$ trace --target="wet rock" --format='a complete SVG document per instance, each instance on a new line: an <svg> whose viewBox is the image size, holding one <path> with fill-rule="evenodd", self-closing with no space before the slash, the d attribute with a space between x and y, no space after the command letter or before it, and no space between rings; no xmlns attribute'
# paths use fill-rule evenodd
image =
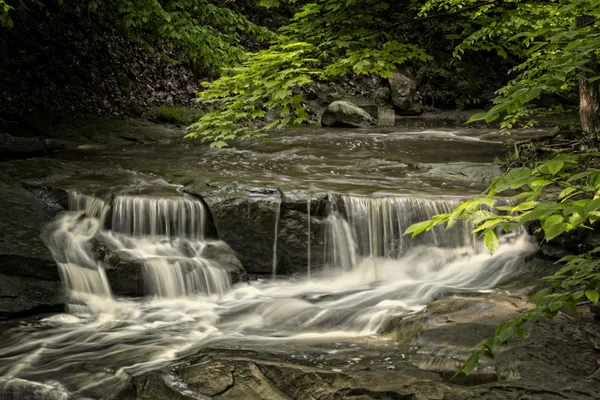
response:
<svg viewBox="0 0 600 400"><path fill-rule="evenodd" d="M392 102L399 114L404 115L417 115L422 113L422 110L420 106L417 102L417 86L415 81L404 75L395 71L389 79L389 84Z"/></svg>
<svg viewBox="0 0 600 400"><path fill-rule="evenodd" d="M248 276L241 262L227 243L220 241L216 241L207 243L201 252L201 256L209 260L217 262L219 266L227 270L230 274L232 283L244 282L248 281Z"/></svg>
<svg viewBox="0 0 600 400"><path fill-rule="evenodd" d="M521 294L521 293L529 295L547 286L547 282L541 279L546 276L553 275L561 266L557 264L552 260L544 258L543 259L539 253L529 258L525 259L522 266L515 275L504 281L499 284L499 288L509 290Z"/></svg>
<svg viewBox="0 0 600 400"><path fill-rule="evenodd" d="M459 180L480 183L488 183L502 174L501 168L497 165L491 164L470 165L465 163L455 162L456 163L432 164L419 164L418 167L424 169L429 168L426 174L433 178L445 181Z"/></svg>
<svg viewBox="0 0 600 400"><path fill-rule="evenodd" d="M217 198L205 197L211 211L217 230L220 239L229 244L238 256L248 273L266 274L272 272L274 234L276 218L276 207L280 207L277 201L270 201L266 199L236 198Z"/></svg>
<svg viewBox="0 0 600 400"><path fill-rule="evenodd" d="M549 345L553 339L561 342L582 326L569 328L564 325L554 330L551 322L532 329L525 342L511 342L509 350L499 352L493 365L483 366L469 377L449 382L450 375L461 366L456 350L465 348L465 355L470 354L470 344L481 335L488 334L487 326L492 327L495 322L469 323L457 328L451 323L440 324L433 319L417 339L423 343L420 348L411 352L405 360L389 368L390 364L371 363L352 367L347 364L333 370L299 361L291 362L287 357L266 351L208 349L180 361L174 366L158 371L145 373L133 378L131 385L115 398L123 400L143 399L194 398L240 399L249 400L259 399L386 400L410 399L414 400L479 399L489 400L520 399L595 399L600 392L596 382L583 378L594 373L594 351L590 349L592 335L572 339L565 351L572 352L567 357L567 367L555 363L564 350L559 347ZM376 357L390 359L398 350L393 347L381 347ZM472 334L470 328L487 327ZM357 348L356 352L364 356L364 349ZM470 317L473 321L479 315L471 313ZM353 353L345 353L345 357L352 358ZM540 343L545 346L541 349L536 343ZM435 342L435 353L431 354Z"/></svg>
<svg viewBox="0 0 600 400"><path fill-rule="evenodd" d="M13 136L0 132L0 161L6 160L28 158L44 156L49 150L47 145L42 139L35 137L23 137Z"/></svg>
<svg viewBox="0 0 600 400"><path fill-rule="evenodd" d="M2 194L0 198L0 208L2 212L0 219L0 273L9 275L53 281L59 281L57 267L49 251L40 237L40 232L45 225L52 221L61 209L60 203L52 203L48 198L44 200L25 188L15 185L0 182L0 190Z"/></svg>
<svg viewBox="0 0 600 400"><path fill-rule="evenodd" d="M217 361L212 363L203 363L190 366L181 370L180 376L190 389L208 396L214 396L223 393L234 386L234 381L233 374L235 367Z"/></svg>
<svg viewBox="0 0 600 400"><path fill-rule="evenodd" d="M100 236L92 241L92 247L94 258L99 261L104 265L107 278L109 282L112 293L117 296L121 296L140 297L144 295L143 274L143 262L134 259L129 257L125 254L117 254Z"/></svg>
<svg viewBox="0 0 600 400"><path fill-rule="evenodd" d="M49 383L47 384L16 378L9 379L7 378L0 378L0 395L3 400L19 400L23 399L34 400L63 400L68 399L68 391L58 384Z"/></svg>
<svg viewBox="0 0 600 400"><path fill-rule="evenodd" d="M251 274L271 274L273 267L273 258L276 253L277 260L277 274L306 273L308 264L308 200L310 196L311 212L310 246L311 267L319 268L322 262L323 246L323 221L325 217L326 200L325 195L311 195L306 192L283 192L283 201L278 190L267 188L247 188L230 194L233 197L207 193L203 195L211 211L219 238L229 244L242 263L246 271ZM280 216L277 228L277 245L274 253L275 228L278 207ZM190 187L185 190L198 190Z"/></svg>
<svg viewBox="0 0 600 400"><path fill-rule="evenodd" d="M27 278L0 274L0 320L7 319L19 318L37 314L56 312L62 312L66 304L66 296L59 282L42 280L29 277Z"/></svg>
<svg viewBox="0 0 600 400"><path fill-rule="evenodd" d="M375 119L369 115L366 111L357 106L352 103L345 101L335 101L326 108L321 119L321 125L328 127L346 127L363 128L375 126Z"/></svg>
<svg viewBox="0 0 600 400"><path fill-rule="evenodd" d="M41 239L40 234L43 227L52 221L63 208L63 200L60 194L40 187L31 190L5 181L0 183L0 208L2 212L0 219L0 317L5 319L54 311L60 311L64 308L65 298L59 282L58 269L48 249Z"/></svg>

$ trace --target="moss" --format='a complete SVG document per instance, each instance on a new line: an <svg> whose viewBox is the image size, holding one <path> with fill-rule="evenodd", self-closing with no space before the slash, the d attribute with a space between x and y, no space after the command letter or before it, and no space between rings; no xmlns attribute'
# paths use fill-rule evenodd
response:
<svg viewBox="0 0 600 400"><path fill-rule="evenodd" d="M199 108L179 106L162 105L154 109L154 120L157 122L188 126L195 122L204 114L204 110Z"/></svg>

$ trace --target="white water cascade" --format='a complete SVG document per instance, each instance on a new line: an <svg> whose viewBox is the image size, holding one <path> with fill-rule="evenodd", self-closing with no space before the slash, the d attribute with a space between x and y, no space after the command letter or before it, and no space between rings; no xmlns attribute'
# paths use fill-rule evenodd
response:
<svg viewBox="0 0 600 400"><path fill-rule="evenodd" d="M368 336L377 342L380 330L390 318L420 311L435 299L455 293L490 291L503 280L516 274L525 256L537 249L526 234L501 237L497 251L492 256L471 236L469 226L456 226L454 230L434 232L414 242L400 234L412 223L450 209L457 200L402 198L331 197L326 236L326 258L330 268L303 279L258 280L231 286L228 268L219 256L229 251L226 243L204 239L207 219L203 203L193 199L156 198L124 196L114 200L113 207L96 199L72 194L73 208L83 210L66 213L47 229L45 238L61 268L61 277L72 293L84 293L77 299L89 307L72 315L57 315L41 321L42 330L20 325L13 330L0 348L0 374L18 386L43 384L67 398L99 398L108 393L118 392L135 375L168 365L180 357L196 353L204 347L240 349L244 347L284 351L311 341L321 346L347 341L354 347L358 337ZM128 265L141 265L146 297L133 299L112 298L103 265L94 260L94 243L102 243ZM111 213L114 228L104 227L100 220Z"/></svg>
<svg viewBox="0 0 600 400"><path fill-rule="evenodd" d="M144 294L172 298L200 293L222 295L228 291L231 285L231 266L222 264L207 256L232 253L224 242L205 240L206 211L202 202L185 198L162 198L119 196L113 200L112 207L101 199L76 193L70 193L69 204L71 211L63 215L45 230L44 238L58 264L61 278L76 303L85 300L80 297L90 295L111 298L111 291L105 267L95 253L97 247L102 246L120 259L136 268L141 268ZM104 229L105 217L112 211L112 229Z"/></svg>
<svg viewBox="0 0 600 400"><path fill-rule="evenodd" d="M353 270L357 268L359 259L377 258L400 259L408 249L421 244L450 249L459 249L470 254L475 254L479 251L477 238L472 234L472 227L468 222L460 221L450 230L446 231L444 227L437 227L430 231L424 233L412 240L408 237L404 236L404 232L411 224L425 220L437 214L450 212L461 201L452 199L435 199L408 197L371 197L349 196L330 196L331 210L327 225L325 258L327 264L331 267L343 270Z"/></svg>
<svg viewBox="0 0 600 400"><path fill-rule="evenodd" d="M73 300L69 307L72 312L77 313L84 312L88 309L83 305L89 300L90 296L111 297L111 292L104 268L92 255L90 241L102 227L109 207L104 201L96 198L75 193L69 193L69 206L72 211L63 215L43 230L42 236L57 264L60 278Z"/></svg>
<svg viewBox="0 0 600 400"><path fill-rule="evenodd" d="M170 198L156 198L144 196L117 196L113 202L112 231L133 236L147 236L156 237L160 236L196 239L204 239L206 211L202 202L180 197Z"/></svg>
<svg viewBox="0 0 600 400"><path fill-rule="evenodd" d="M275 215L275 220L273 240L273 246L272 273L272 277L276 279L277 273L277 267L278 263L277 254L278 238L279 232L279 228L282 200L280 196L275 204L276 204Z"/></svg>

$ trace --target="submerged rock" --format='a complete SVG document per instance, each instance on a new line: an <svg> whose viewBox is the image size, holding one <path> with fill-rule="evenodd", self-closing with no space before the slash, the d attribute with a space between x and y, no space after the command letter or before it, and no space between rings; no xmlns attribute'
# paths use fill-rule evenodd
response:
<svg viewBox="0 0 600 400"><path fill-rule="evenodd" d="M350 102L344 101L335 101L326 108L321 119L321 125L328 127L346 127L363 128L375 126L375 119L364 110Z"/></svg>
<svg viewBox="0 0 600 400"><path fill-rule="evenodd" d="M394 126L395 122L395 114L394 110L390 108L380 107L378 109L378 114L377 125L380 126Z"/></svg>
<svg viewBox="0 0 600 400"><path fill-rule="evenodd" d="M493 316L494 311L513 308L509 315L514 314L514 307L504 299L496 298L498 308L482 307L489 300L473 298L469 300L457 298L458 308L450 313L456 320L445 319L433 314L427 319L423 319L410 346L391 346L387 343L354 344L339 352L313 349L309 357L296 358L266 350L253 351L237 349L205 349L166 368L132 377L129 385L115 397L120 400L157 399L188 399L205 398L257 400L262 399L386 400L479 399L489 400L522 399L542 400L551 399L596 399L600 394L600 389L595 381L585 378L595 372L594 337L586 320L573 323L561 317L556 324L546 321L529 328L529 334L525 340L510 342L509 346L498 350L496 359L490 363L483 362L473 375L450 382L449 378L460 368L464 359L470 355L472 347L480 338L493 333L496 323L506 316L502 313L489 321L478 318ZM574 332L589 332L573 339ZM438 309L455 308L446 300L447 305Z"/></svg>

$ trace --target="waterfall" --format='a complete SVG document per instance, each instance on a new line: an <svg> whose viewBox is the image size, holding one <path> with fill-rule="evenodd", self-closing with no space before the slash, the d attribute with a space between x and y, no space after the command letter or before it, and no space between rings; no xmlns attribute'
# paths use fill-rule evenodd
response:
<svg viewBox="0 0 600 400"><path fill-rule="evenodd" d="M378 197L374 198L354 196L329 196L332 207L328 221L328 227L325 259L327 264L343 270L351 270L356 267L358 257L367 258L385 258L398 259L411 247L424 244L444 248L462 249L474 255L477 251L478 243L472 232L472 226L467 221L460 221L450 230L446 232L445 227L437 227L412 240L403 236L405 229L413 223L423 221L437 214L449 212L461 202L456 199L435 199L408 197Z"/></svg>
<svg viewBox="0 0 600 400"><path fill-rule="evenodd" d="M307 200L307 277L310 278L311 276L311 201L310 196Z"/></svg>
<svg viewBox="0 0 600 400"><path fill-rule="evenodd" d="M357 246L353 232L348 222L338 215L331 215L327 218L326 225L327 231L325 237L325 264L344 271L351 271L357 268Z"/></svg>
<svg viewBox="0 0 600 400"><path fill-rule="evenodd" d="M142 196L118 196L113 203L112 231L135 236L151 236L184 237L194 239L203 239L205 231L205 218L206 212L202 202L181 197L171 198L157 198Z"/></svg>
<svg viewBox="0 0 600 400"><path fill-rule="evenodd" d="M141 269L145 294L171 298L196 294L221 295L227 292L231 285L231 265L214 260L232 253L230 248L222 242L205 240L205 222L207 218L207 211L201 201L185 198L154 198L142 196L117 196L111 204L94 197L72 192L69 196L69 212L65 213L44 230L43 238L57 263L62 282L69 291L74 304L86 303L88 296L112 297L111 290L104 266L96 258L94 246L101 243L122 261ZM105 220L112 205L112 223L110 229L105 229ZM85 307L77 305L74 312L87 312Z"/></svg>
<svg viewBox="0 0 600 400"><path fill-rule="evenodd" d="M97 218L102 225L104 223L107 213L110 207L104 200L95 197L82 194L75 192L68 192L68 209L71 211L82 211L90 217Z"/></svg>
<svg viewBox="0 0 600 400"><path fill-rule="evenodd" d="M93 197L71 192L69 196L69 208L71 212L65 213L43 230L42 238L48 247L57 264L60 278L70 295L72 301L69 307L72 312L77 313L85 312L87 308L80 304L91 296L110 297L112 293L103 267L92 255L90 241L101 230L109 207L104 201Z"/></svg>
<svg viewBox="0 0 600 400"><path fill-rule="evenodd" d="M273 243L273 253L272 270L272 274L273 278L276 278L277 272L277 252L278 232L280 219L282 198L281 200L281 196L276 203L275 216L274 236Z"/></svg>

